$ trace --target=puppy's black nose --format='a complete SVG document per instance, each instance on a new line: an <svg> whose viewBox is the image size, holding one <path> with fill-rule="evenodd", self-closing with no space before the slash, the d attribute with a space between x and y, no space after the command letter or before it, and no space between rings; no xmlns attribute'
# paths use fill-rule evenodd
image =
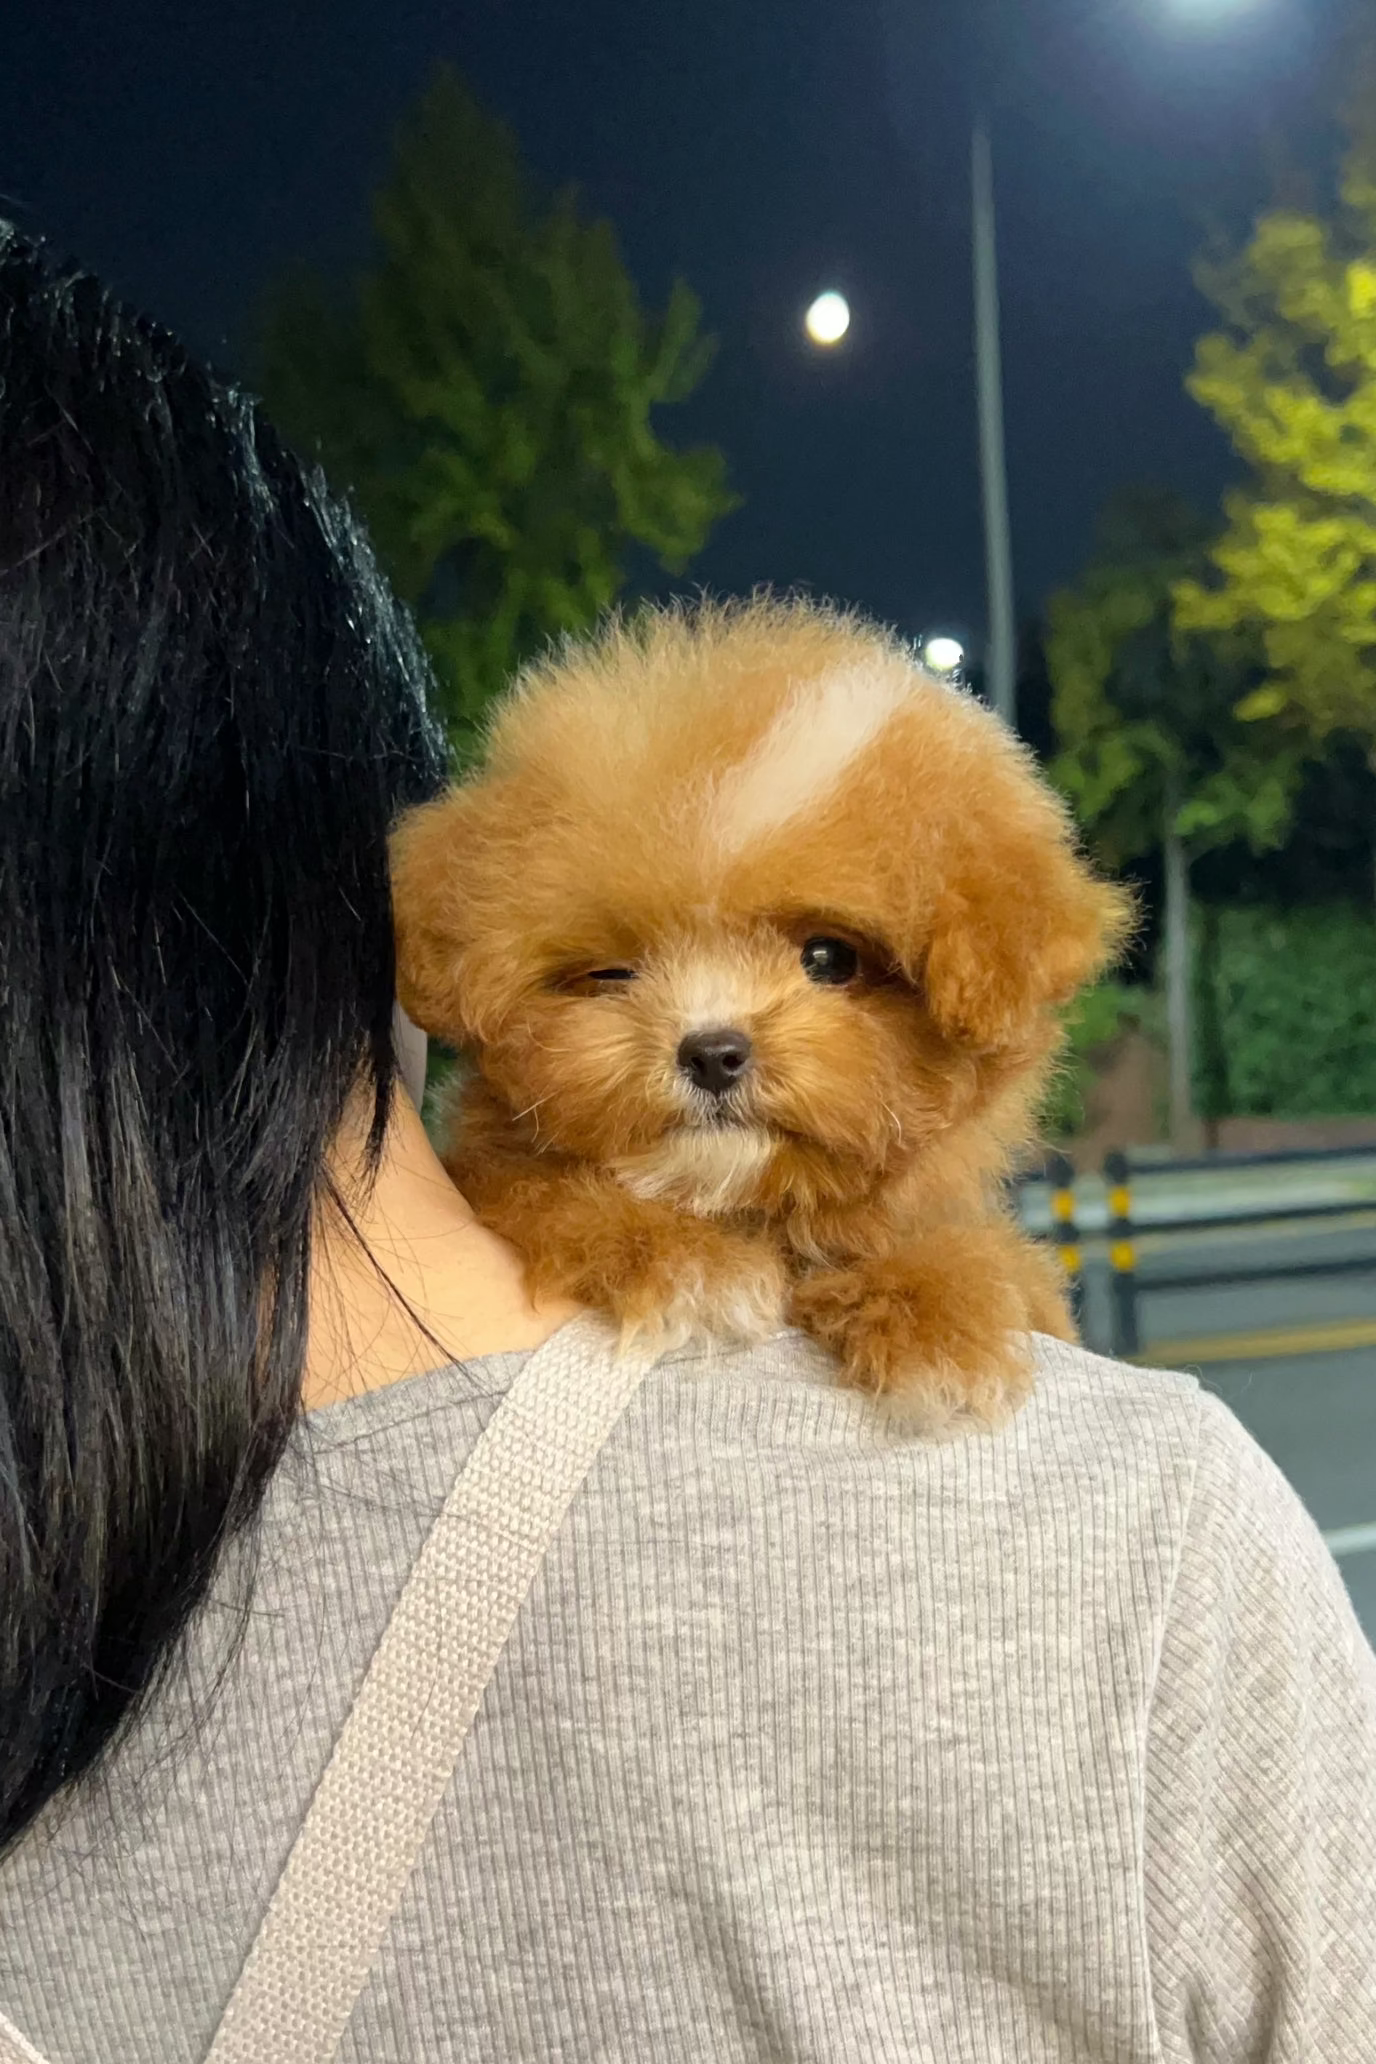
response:
<svg viewBox="0 0 1376 2064"><path fill-rule="evenodd" d="M681 1041L677 1057L679 1069L699 1088L715 1096L726 1096L750 1066L753 1044L744 1033L734 1029L714 1029L688 1035Z"/></svg>

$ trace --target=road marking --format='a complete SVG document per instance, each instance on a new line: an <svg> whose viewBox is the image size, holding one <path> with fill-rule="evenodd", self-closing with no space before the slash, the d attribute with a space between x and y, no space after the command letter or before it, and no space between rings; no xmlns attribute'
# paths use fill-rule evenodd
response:
<svg viewBox="0 0 1376 2064"><path fill-rule="evenodd" d="M1299 1328L1275 1328L1249 1332L1227 1333L1153 1342L1134 1359L1143 1364L1170 1367L1185 1364L1279 1358L1376 1347L1376 1320L1365 1319L1326 1323Z"/></svg>
<svg viewBox="0 0 1376 2064"><path fill-rule="evenodd" d="M1324 1539L1334 1556L1340 1558L1376 1550L1376 1523L1335 1530L1325 1534Z"/></svg>

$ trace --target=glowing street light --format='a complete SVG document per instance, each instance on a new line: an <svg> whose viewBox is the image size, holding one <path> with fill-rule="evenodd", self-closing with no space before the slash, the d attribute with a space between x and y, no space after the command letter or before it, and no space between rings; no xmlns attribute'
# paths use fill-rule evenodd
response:
<svg viewBox="0 0 1376 2064"><path fill-rule="evenodd" d="M839 343L850 328L851 314L846 298L838 292L830 290L819 295L807 309L804 325L809 338L819 346L829 348Z"/></svg>
<svg viewBox="0 0 1376 2064"><path fill-rule="evenodd" d="M956 676L963 668L966 656L964 647L958 639L945 635L934 635L925 640L921 649L921 655L924 663L931 672L942 677Z"/></svg>

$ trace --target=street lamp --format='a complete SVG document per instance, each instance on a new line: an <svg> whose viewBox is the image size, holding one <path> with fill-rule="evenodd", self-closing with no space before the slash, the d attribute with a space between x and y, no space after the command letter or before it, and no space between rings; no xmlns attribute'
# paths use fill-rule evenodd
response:
<svg viewBox="0 0 1376 2064"><path fill-rule="evenodd" d="M825 348L833 347L843 339L850 327L851 313L845 297L837 291L829 290L819 295L808 308L804 320L804 327L813 343Z"/></svg>
<svg viewBox="0 0 1376 2064"><path fill-rule="evenodd" d="M981 466L986 550L988 633L986 678L988 699L1011 727L1016 725L1016 629L1003 396L994 183L990 126L982 112L975 119L972 141L972 256ZM1239 13L1265 0L1164 0L1173 14L1205 20Z"/></svg>
<svg viewBox="0 0 1376 2064"><path fill-rule="evenodd" d="M953 679L961 674L966 660L965 648L959 640L949 635L939 634L927 637L921 645L921 657L928 670L936 676L947 679Z"/></svg>

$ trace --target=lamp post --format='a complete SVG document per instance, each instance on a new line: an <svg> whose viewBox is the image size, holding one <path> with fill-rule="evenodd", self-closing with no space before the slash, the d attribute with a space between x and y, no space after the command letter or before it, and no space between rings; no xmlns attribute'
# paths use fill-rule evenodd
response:
<svg viewBox="0 0 1376 2064"><path fill-rule="evenodd" d="M980 111L974 121L972 141L972 267L983 510L985 531L987 628L986 691L991 704L1010 726L1016 728L1016 623L1004 416L993 156L988 116ZM1203 21L1243 12L1258 0L1164 0L1174 17Z"/></svg>
<svg viewBox="0 0 1376 2064"><path fill-rule="evenodd" d="M987 121L982 117L975 122L972 146L973 263L978 404L986 558L986 590L988 625L985 691L994 709L1012 729L1016 728L1016 628L1003 399L996 232L992 150Z"/></svg>

